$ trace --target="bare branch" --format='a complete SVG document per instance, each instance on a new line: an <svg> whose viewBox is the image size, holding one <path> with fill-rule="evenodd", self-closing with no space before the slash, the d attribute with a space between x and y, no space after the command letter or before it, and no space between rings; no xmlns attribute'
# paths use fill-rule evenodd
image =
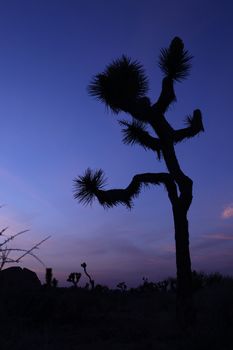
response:
<svg viewBox="0 0 233 350"><path fill-rule="evenodd" d="M4 241L0 244L0 270L2 270L3 266L7 263L18 263L24 256L29 255L30 255L40 262L41 264L45 266L43 262L34 254L31 252L35 249L38 249L39 246L51 236L47 237L38 243L34 245L31 249L9 248L7 247L7 243L22 234L29 231L30 230L24 230L17 233L8 237L7 236L3 234L7 229L7 227L0 231L0 236L4 236L6 237ZM16 259L12 258L9 257L9 254L14 251L16 252L25 252L20 257Z"/></svg>
<svg viewBox="0 0 233 350"><path fill-rule="evenodd" d="M28 229L26 230L24 230L19 232L14 235L11 236L7 238L4 242L0 243L0 247L1 247L6 244L11 240L12 240L16 237L20 235L29 231ZM3 232L8 228L6 228L1 231L2 232Z"/></svg>
<svg viewBox="0 0 233 350"><path fill-rule="evenodd" d="M1 250L0 253L1 254L0 259L0 270L2 270L3 266L4 266L8 259L8 254L9 256L10 250L8 249L4 250Z"/></svg>
<svg viewBox="0 0 233 350"><path fill-rule="evenodd" d="M9 228L7 227L3 228L0 232L0 236L4 236L4 232ZM1 208L1 207L0 206L0 208Z"/></svg>
<svg viewBox="0 0 233 350"><path fill-rule="evenodd" d="M22 258L28 254L31 254L32 251L38 248L38 246L39 246L44 242L50 238L52 236L49 236L47 237L39 242L40 243L35 244L33 247L28 250L24 251L26 252L14 261L19 262Z"/></svg>
<svg viewBox="0 0 233 350"><path fill-rule="evenodd" d="M9 258L8 255L13 251L24 252L36 259L39 262L44 266L46 266L42 261L41 259L40 259L34 254L25 249L15 248L6 248L1 251L2 255L0 258L1 263L0 270L1 270L4 264L7 263L19 263L22 257L16 259L12 258ZM3 261L4 259L4 263Z"/></svg>

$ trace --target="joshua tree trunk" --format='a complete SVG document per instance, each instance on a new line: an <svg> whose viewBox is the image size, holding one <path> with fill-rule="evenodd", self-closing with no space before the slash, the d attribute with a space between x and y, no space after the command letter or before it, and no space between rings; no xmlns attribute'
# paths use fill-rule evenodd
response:
<svg viewBox="0 0 233 350"><path fill-rule="evenodd" d="M177 278L177 316L181 325L183 326L191 324L195 321L195 312L192 297L192 274L190 253L189 246L189 229L187 216L189 208L192 202L192 193L193 181L183 173L181 169L175 153L174 145L171 141L171 128L162 114L159 119L160 119L158 124L158 111L155 104L153 120L157 120L157 122L152 124L154 130L159 137L161 144L161 149L168 171L174 180L176 191L170 192L169 196L172 206L175 235L176 258Z"/></svg>
<svg viewBox="0 0 233 350"><path fill-rule="evenodd" d="M176 258L177 272L177 285L178 283L177 293L179 298L185 297L190 297L191 290L190 286L191 276L191 262L189 248L189 242L188 221L185 213L179 213L183 210L179 208L173 208L173 211L175 230Z"/></svg>
<svg viewBox="0 0 233 350"><path fill-rule="evenodd" d="M155 153L159 160L163 157L167 167L168 173L147 173L135 175L129 185L123 189L102 190L105 184L103 170L93 171L88 168L84 175L75 179L75 192L74 197L85 204L91 203L95 196L103 207L112 207L121 203L131 209L133 199L139 194L143 184L150 184L155 185L162 184L166 187L173 211L176 249L177 283L177 316L183 326L194 322L195 316L192 300L192 279L191 262L189 250L189 234L187 214L192 201L192 181L181 169L175 153L175 145L185 139L193 137L203 130L201 111L197 109L193 112L193 116L188 116L186 121L187 127L177 130L173 129L165 117L166 112L171 104L176 100L174 89L174 82L183 80L189 74L191 57L185 49L181 39L176 37L172 41L168 49L162 49L160 54L159 65L164 74L160 96L153 105L149 98L145 96L147 89L147 79L140 64L136 61L133 62L125 56L109 65L103 73L96 75L89 87L90 94L98 98L116 113L123 111L132 117L132 121L119 121L123 128L123 142L127 144L138 144ZM147 125L154 132L155 136L150 134Z"/></svg>
<svg viewBox="0 0 233 350"><path fill-rule="evenodd" d="M173 205L173 212L175 231L176 258L177 276L177 316L181 325L183 326L192 324L195 320L195 314L193 302L192 297L192 275L190 254L189 247L189 236L187 215L186 210L182 207L182 203L177 205Z"/></svg>

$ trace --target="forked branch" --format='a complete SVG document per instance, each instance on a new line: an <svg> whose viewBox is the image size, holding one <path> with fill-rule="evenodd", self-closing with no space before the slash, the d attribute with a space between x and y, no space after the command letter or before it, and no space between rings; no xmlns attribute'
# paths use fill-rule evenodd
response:
<svg viewBox="0 0 233 350"><path fill-rule="evenodd" d="M7 229L7 227L0 231L0 236L5 236L5 237L4 241L0 243L0 270L2 270L5 264L8 263L18 263L27 255L29 255L33 257L42 264L44 265L44 263L35 255L33 251L39 248L40 245L50 238L50 236L47 237L34 245L29 249L14 248L8 247L7 248L7 244L8 242L13 240L18 236L24 233L30 231L28 230L24 230L17 233L8 237L4 233ZM12 258L8 256L13 252L19 252L22 254L17 258Z"/></svg>

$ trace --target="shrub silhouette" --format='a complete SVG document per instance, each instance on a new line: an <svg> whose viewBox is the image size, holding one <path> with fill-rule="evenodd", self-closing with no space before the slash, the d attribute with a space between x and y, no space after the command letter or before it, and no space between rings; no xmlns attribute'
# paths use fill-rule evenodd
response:
<svg viewBox="0 0 233 350"><path fill-rule="evenodd" d="M49 236L34 245L29 249L25 249L19 248L9 247L8 244L16 239L18 236L23 234L29 231L30 230L24 230L12 235L6 235L6 230L7 232L8 227L6 227L1 230L0 231L0 236L2 240L0 243L0 271L4 268L6 264L19 263L25 256L29 255L36 259L39 262L44 266L45 266L43 262L39 259L37 255L34 254L34 250L38 249L40 245L50 238L52 236ZM19 257L14 257L10 256L14 253L18 253Z"/></svg>
<svg viewBox="0 0 233 350"><path fill-rule="evenodd" d="M58 280L55 278L53 278L52 281L52 285L55 289L58 285Z"/></svg>
<svg viewBox="0 0 233 350"><path fill-rule="evenodd" d="M45 274L46 285L47 287L51 287L52 285L52 276L53 278L52 268L46 268L46 276Z"/></svg>
<svg viewBox="0 0 233 350"><path fill-rule="evenodd" d="M125 282L121 282L117 284L117 287L121 292L125 292L127 290L127 286Z"/></svg>
<svg viewBox="0 0 233 350"><path fill-rule="evenodd" d="M143 284L138 287L139 291L142 292L156 292L158 291L158 287L157 283L151 282L149 282L147 278L143 277Z"/></svg>
<svg viewBox="0 0 233 350"><path fill-rule="evenodd" d="M181 38L175 37L171 42L169 47L160 51L159 64L164 76L160 95L156 102L152 103L146 95L148 88L148 80L140 63L132 60L124 55L107 66L103 72L95 76L89 86L89 94L101 101L116 114L122 111L130 115L133 119L120 121L123 133L123 143L131 145L138 144L146 150L150 150L156 154L159 160L164 159L168 172L136 174L128 186L123 189L104 190L106 180L102 169L94 171L88 168L83 175L77 177L74 181L74 198L85 205L91 204L96 197L103 207L108 208L121 204L132 209L132 200L138 196L144 185L165 185L172 208L175 232L177 279L177 314L179 321L185 325L194 322L195 316L192 300L192 274L189 247L189 231L187 215L193 196L192 192L193 181L182 171L175 152L175 145L204 131L201 112L199 109L194 110L193 115L186 118L186 127L178 130L174 129L164 116L170 105L176 101L176 97L173 83L181 81L187 77L190 71L192 57L185 48ZM153 130L154 136L149 132L149 128Z"/></svg>

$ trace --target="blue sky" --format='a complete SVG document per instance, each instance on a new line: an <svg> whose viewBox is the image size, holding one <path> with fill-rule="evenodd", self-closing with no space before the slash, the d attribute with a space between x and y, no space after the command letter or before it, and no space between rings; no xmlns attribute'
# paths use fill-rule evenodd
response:
<svg viewBox="0 0 233 350"><path fill-rule="evenodd" d="M197 108L202 109L205 133L178 145L176 149L182 168L194 180L194 199L189 215L191 252L194 269L232 274L233 216L232 156L233 142L232 93L233 63L233 6L231 1L178 1L122 0L114 1L28 0L14 1L9 0L0 2L0 100L1 134L0 171L1 203L6 205L1 209L1 226L9 226L9 234L22 229L30 229L29 233L21 236L12 246L28 247L48 235L53 235L36 254L51 268L62 286L70 272L81 271L80 265L84 260L97 282L113 285L123 280L130 285L139 284L143 276L156 280L175 274L174 238L171 208L165 189L158 187L143 191L130 212L122 206L106 211L96 203L91 207L83 207L73 199L73 179L84 172L87 167L104 169L110 187L126 187L135 173L146 172L157 172L165 170L163 162L159 163L153 154L145 151L138 146L130 147L122 144L122 137L116 116L107 111L104 105L87 95L87 87L92 77L103 70L107 64L124 53L143 64L150 81L149 97L154 101L160 92L162 74L157 65L159 49L168 46L173 36L180 36L194 58L190 77L180 84L176 84L177 103L172 106L167 114L168 121L176 128L182 127L184 118ZM28 256L22 265L34 269L43 280L44 268ZM124 119L123 113L119 118Z"/></svg>

